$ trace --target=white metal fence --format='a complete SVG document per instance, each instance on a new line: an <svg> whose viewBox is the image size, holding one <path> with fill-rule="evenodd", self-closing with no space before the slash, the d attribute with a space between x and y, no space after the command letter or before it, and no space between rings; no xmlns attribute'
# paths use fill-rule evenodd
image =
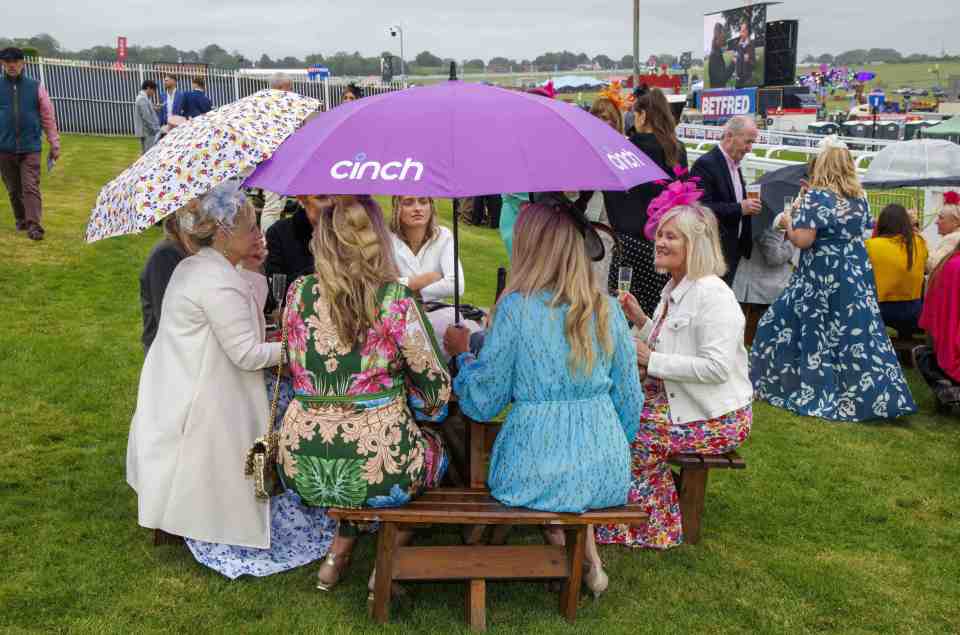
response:
<svg viewBox="0 0 960 635"><path fill-rule="evenodd" d="M103 135L133 135L134 102L143 80L152 79L161 87L164 73L171 70L171 64L154 65L134 64L121 67L111 63L39 58L27 61L26 73L43 83L54 105L59 129L64 132ZM178 74L179 90L190 90L191 77L201 76L206 84L206 93L216 108L269 87L270 77L245 75L236 71L208 68L195 69ZM338 78L310 81L303 77L292 76L294 91L320 100L325 109L339 105L346 87L352 80ZM380 82L356 81L366 94L377 94L405 88L404 82L397 81L386 84Z"/></svg>

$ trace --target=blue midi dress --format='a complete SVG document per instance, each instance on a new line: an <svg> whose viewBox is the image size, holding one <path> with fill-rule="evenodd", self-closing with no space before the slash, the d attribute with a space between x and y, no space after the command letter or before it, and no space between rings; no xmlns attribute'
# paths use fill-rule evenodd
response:
<svg viewBox="0 0 960 635"><path fill-rule="evenodd" d="M566 364L570 349L563 331L568 305L549 306L551 293L540 292L527 297L515 292L501 299L478 359L468 352L459 356L460 371L453 384L463 413L481 422L493 418L512 402L511 409L493 447L488 478L491 495L506 505L558 512L578 512L626 504L631 481L629 442L637 432L643 400L635 349L625 317L615 298L609 298L610 328L613 341L613 355L605 355L594 335L595 363L590 373L571 373Z"/></svg>

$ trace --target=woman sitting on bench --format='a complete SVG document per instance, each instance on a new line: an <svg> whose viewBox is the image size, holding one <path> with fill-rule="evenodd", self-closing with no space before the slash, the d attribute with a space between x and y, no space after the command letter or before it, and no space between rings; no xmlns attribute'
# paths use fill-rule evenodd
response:
<svg viewBox="0 0 960 635"><path fill-rule="evenodd" d="M428 197L394 196L392 200L391 237L394 257L400 274L399 281L419 296L424 303L445 302L453 296L455 287L454 243L451 231L437 223L437 214L434 199ZM432 308L428 305L424 307L435 333L441 334L455 321L453 307ZM462 263L456 265L459 270L459 294L464 294L464 280ZM471 321L464 321L465 325L473 332L481 330L481 325Z"/></svg>
<svg viewBox="0 0 960 635"><path fill-rule="evenodd" d="M460 370L453 385L462 411L479 422L493 418L512 402L513 407L494 443L487 480L493 497L506 505L546 511L575 513L626 504L629 487L629 439L635 435L642 398L630 330L618 304L598 288L589 261L603 258L603 244L582 213L563 198L524 206L515 224L511 277L493 312L491 324L478 360L468 351L468 331L452 326L445 335L446 346L457 358ZM588 534L586 583L596 596L604 591L608 583L590 530ZM562 545L563 533L548 531L547 540Z"/></svg>
<svg viewBox="0 0 960 635"><path fill-rule="evenodd" d="M448 463L439 435L416 424L407 399L416 402L429 417L445 406L450 394L450 377L436 350L433 332L409 289L399 284L380 207L370 198L336 196L334 205L323 208L317 218L310 247L318 264L317 273L299 278L288 291L284 322L289 352L289 365L296 397L287 410L281 429L279 460L283 480L308 506L349 508L401 506L439 482ZM348 562L355 542L356 527L343 523L318 573L318 588L327 591L337 584Z"/></svg>
<svg viewBox="0 0 960 635"><path fill-rule="evenodd" d="M625 312L638 330L637 358L643 378L644 402L638 433L632 440L633 480L629 501L645 505L649 524L641 529L615 525L597 528L597 542L663 549L682 543L681 512L668 458L675 453L723 454L740 446L751 431L753 389L748 376L747 355L743 341L745 319L733 292L720 278L726 271L715 214L695 202L700 194L690 182L667 190L651 203L646 233L655 240L655 268L671 275L652 319L645 315L635 297L626 293L620 299Z"/></svg>

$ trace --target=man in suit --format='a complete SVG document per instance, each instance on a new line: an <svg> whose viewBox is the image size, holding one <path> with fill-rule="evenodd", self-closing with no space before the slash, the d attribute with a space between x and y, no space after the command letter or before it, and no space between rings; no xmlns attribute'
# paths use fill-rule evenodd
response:
<svg viewBox="0 0 960 635"><path fill-rule="evenodd" d="M205 80L201 77L194 77L191 81L193 90L184 94L179 110L174 113L189 119L208 113L212 108L212 104L209 98L205 93Z"/></svg>
<svg viewBox="0 0 960 635"><path fill-rule="evenodd" d="M159 107L158 116L161 127L167 126L169 117L174 115L178 115L182 108L182 103L184 92L177 89L177 78L173 75L168 73L163 76L163 90Z"/></svg>
<svg viewBox="0 0 960 635"><path fill-rule="evenodd" d="M161 127L153 105L153 99L156 95L157 85L153 80L147 79L142 83L141 90L135 101L134 124L135 136L139 137L141 148L141 154L145 154L155 143Z"/></svg>
<svg viewBox="0 0 960 635"><path fill-rule="evenodd" d="M713 211L718 221L721 243L728 270L723 280L732 287L740 257L750 257L752 246L752 235L751 218L762 210L760 201L745 198L746 187L739 165L744 156L750 152L759 132L752 118L747 116L735 116L726 123L720 144L702 156L695 162L691 171L692 176L699 177L704 193L702 203Z"/></svg>

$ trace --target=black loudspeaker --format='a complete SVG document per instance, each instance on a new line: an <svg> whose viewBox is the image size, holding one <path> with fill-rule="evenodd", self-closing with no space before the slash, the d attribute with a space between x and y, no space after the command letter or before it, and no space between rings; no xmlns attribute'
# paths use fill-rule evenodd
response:
<svg viewBox="0 0 960 635"><path fill-rule="evenodd" d="M784 86L794 84L796 73L798 33L798 20L781 20L766 23L764 86Z"/></svg>

